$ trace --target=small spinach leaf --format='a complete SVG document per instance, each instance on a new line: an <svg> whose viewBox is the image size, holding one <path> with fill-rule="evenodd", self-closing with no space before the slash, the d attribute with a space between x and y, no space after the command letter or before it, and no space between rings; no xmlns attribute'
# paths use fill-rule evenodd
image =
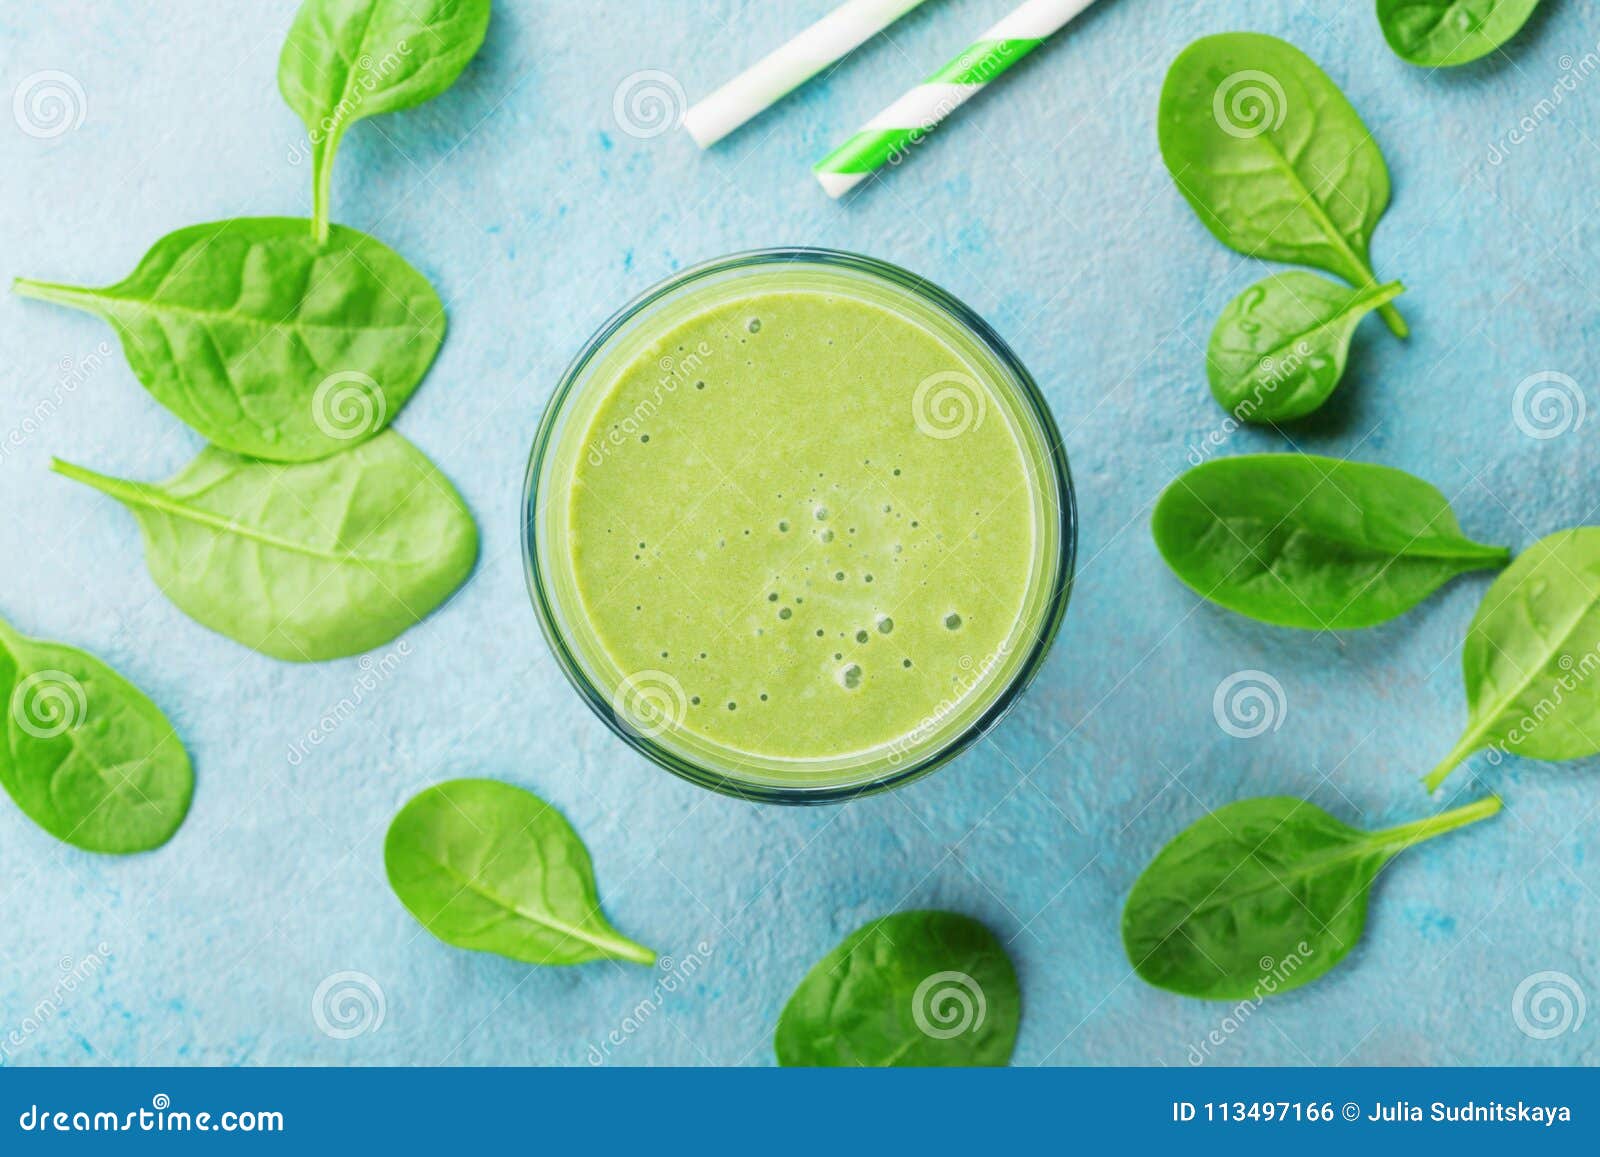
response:
<svg viewBox="0 0 1600 1157"><path fill-rule="evenodd" d="M1454 768L1475 751L1488 747L1538 760L1576 759L1600 753L1600 677L1600 612L1600 527L1583 527L1551 535L1521 553L1486 593L1468 631L1463 651L1463 669L1469 707L1467 728L1451 752L1425 780L1430 792L1442 785Z"/></svg>
<svg viewBox="0 0 1600 1157"><path fill-rule="evenodd" d="M1377 0L1377 14L1384 36L1396 54L1411 63L1428 67L1456 66L1480 59L1516 36L1538 5L1540 0Z"/></svg>
<svg viewBox="0 0 1600 1157"><path fill-rule="evenodd" d="M785 1066L1005 1066L1011 1058L1020 1021L1021 995L1013 967L1001 943L980 922L948 911L911 911L875 920L850 935L810 970L782 1010L774 1045L779 1063Z"/></svg>
<svg viewBox="0 0 1600 1157"><path fill-rule="evenodd" d="M1226 307L1211 336L1206 360L1212 394L1225 409L1241 421L1276 423L1303 417L1321 407L1343 377L1353 334L1367 313L1397 297L1404 288L1397 282L1370 289L1352 289L1310 273L1295 272L1273 276L1246 289Z"/></svg>
<svg viewBox="0 0 1600 1157"><path fill-rule="evenodd" d="M427 281L399 255L371 237L340 226L322 246L314 242L299 218L242 218L180 229L158 241L126 280L99 290L18 279L15 292L92 312L114 326L136 376L155 398L214 445L242 454L275 461L303 461L329 456L379 432L407 401L437 354L446 328L443 305Z"/></svg>
<svg viewBox="0 0 1600 1157"><path fill-rule="evenodd" d="M1425 482L1397 469L1304 454L1268 454L1225 458L1197 466L1176 479L1157 500L1151 526L1158 549L1176 575L1200 596L1262 622L1313 630L1334 630L1372 626L1409 610L1450 579L1465 572L1506 565L1509 551L1466 539L1444 495Z"/></svg>
<svg viewBox="0 0 1600 1157"><path fill-rule="evenodd" d="M151 576L180 609L202 624L259 651L285 660L314 661L353 655L390 641L439 606L468 577L477 556L478 536L474 520L455 488L421 452L392 429L342 455L312 463L267 464L208 447L184 470L164 484L123 481L56 460L54 470L122 501L140 522Z"/></svg>
<svg viewBox="0 0 1600 1157"><path fill-rule="evenodd" d="M359 119L419 105L448 89L476 54L486 34L491 8L491 0L305 0L295 16L280 57L277 80L284 99L304 122L312 147L313 233L319 240L328 237L331 167L344 131Z"/></svg>
<svg viewBox="0 0 1600 1157"><path fill-rule="evenodd" d="M1274 37L1249 32L1206 36L1183 50L1170 69L1161 92L1158 124L1161 152L1172 177L1207 227L1221 242L1245 254L1323 269L1361 288L1377 288L1369 254L1371 236L1389 201L1391 181L1381 153L1362 120L1333 82L1300 50ZM1407 327L1391 303L1381 310L1391 330L1403 338Z"/></svg>
<svg viewBox="0 0 1600 1157"><path fill-rule="evenodd" d="M488 779L461 779L432 786L410 800L391 823L385 842L385 864L391 887L408 910L433 936L456 947L491 952L532 964L573 964L609 957L645 964L654 963L655 953L618 933L607 921L599 905L590 857L579 836L553 807L526 790Z"/></svg>
<svg viewBox="0 0 1600 1157"><path fill-rule="evenodd" d="M26 638L0 619L0 705L5 711L0 757L0 782L25 814L54 837L92 852L129 853L154 849L170 839L188 812L194 785L191 763L170 722L146 695L94 656L70 646Z"/></svg>
<svg viewBox="0 0 1600 1157"><path fill-rule="evenodd" d="M1350 827L1309 802L1289 797L1261 797L1229 804L1193 824L1163 848L1135 883L1123 911L1122 936L1127 957L1140 977L1155 986L1184 995L1209 999L1248 999L1295 989L1325 974L1349 953L1362 936L1371 886L1389 860L1408 847L1497 813L1502 804L1493 797L1423 820L1370 834Z"/></svg>

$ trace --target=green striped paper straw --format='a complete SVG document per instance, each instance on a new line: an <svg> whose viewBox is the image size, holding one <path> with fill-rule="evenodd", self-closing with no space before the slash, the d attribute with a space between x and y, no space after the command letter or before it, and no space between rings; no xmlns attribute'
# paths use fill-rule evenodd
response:
<svg viewBox="0 0 1600 1157"><path fill-rule="evenodd" d="M940 122L1092 4L1095 0L1028 0L943 67L879 114L847 141L812 168L829 196L837 199L885 164L896 163Z"/></svg>

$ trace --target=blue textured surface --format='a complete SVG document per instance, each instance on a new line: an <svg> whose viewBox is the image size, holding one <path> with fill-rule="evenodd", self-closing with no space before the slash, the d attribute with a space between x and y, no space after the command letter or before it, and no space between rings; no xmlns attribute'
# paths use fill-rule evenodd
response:
<svg viewBox="0 0 1600 1157"><path fill-rule="evenodd" d="M0 1036L40 1021L4 1052L12 1063L580 1063L615 1028L617 1063L768 1063L777 1011L808 965L864 920L903 906L948 906L983 918L1011 945L1026 993L1019 1063L1183 1063L1225 1010L1157 992L1131 976L1117 937L1121 899L1150 854L1206 808L1254 794L1303 793L1348 820L1374 826L1430 811L1417 779L1451 745L1464 718L1458 643L1487 580L1463 580L1395 624L1335 638L1274 630L1200 604L1163 569L1146 530L1150 503L1221 417L1204 386L1202 348L1221 304L1268 269L1215 244L1174 190L1157 153L1152 113L1166 64L1198 34L1247 27L1286 36L1320 61L1363 113L1389 159L1396 197L1373 247L1379 274L1407 281L1408 344L1365 324L1345 387L1291 444L1406 467L1448 492L1471 534L1516 545L1596 517L1594 426L1535 440L1513 422L1513 389L1537 371L1568 373L1600 405L1595 339L1600 239L1593 212L1600 125L1600 77L1561 81L1600 41L1600 12L1581 0L1549 0L1506 57L1436 75L1402 64L1384 45L1368 2L1106 0L890 175L842 207L823 197L806 165L1009 6L1006 0L938 0L708 156L678 132L641 140L618 129L612 94L637 69L665 69L697 97L828 7L828 3L501 2L479 61L444 99L352 130L336 173L335 217L391 243L436 282L452 314L444 353L398 424L452 475L482 521L485 554L465 593L406 637L409 651L320 746L299 760L288 754L363 678L358 660L295 667L259 657L189 622L152 588L132 519L102 498L46 472L52 452L121 475L165 477L198 449L196 438L144 394L117 353L63 392L61 363L89 357L110 332L92 318L12 298L0 303L0 435L22 427L42 399L60 402L0 458L0 611L26 632L90 647L150 691L185 735L200 777L192 815L168 847L134 859L97 858L59 845L5 805L0 818ZM907 790L829 810L758 808L692 789L634 756L578 704L541 641L523 586L516 527L524 459L542 407L566 361L613 308L676 268L730 251L785 242L858 249L930 276L989 317L1043 384L1067 440L1082 511L1080 584L1042 680L996 734L954 765ZM6 95L42 69L70 73L87 101L81 127L41 140L0 117L0 271L93 284L121 277L161 233L221 216L305 212L309 181L296 120L275 94L275 63L291 0L167 4L7 0L0 8L0 76ZM1600 1000L1600 791L1595 764L1488 766L1451 783L1457 800L1493 787L1507 797L1502 818L1405 856L1381 881L1365 941L1338 972L1259 1009L1212 1050L1216 1063L1538 1063L1600 1061L1600 1016L1548 1040L1518 1030L1512 994L1530 973L1556 969ZM460 774L505 777L558 803L592 848L606 908L620 927L676 959L711 949L690 986L655 997L660 973L608 963L547 971L448 948L422 933L385 886L380 845L390 815L420 786ZM1249 741L1224 734L1211 714L1218 683L1251 667L1277 678L1288 704L1281 728ZM320 1032L311 1006L320 982L345 969L368 974L385 994L382 1026L347 1040ZM1222 452L1290 448L1283 434L1234 433ZM89 982L59 994L60 969L103 955ZM1529 116L1532 135L1493 164L1494 144ZM655 1009L635 1031L620 1030L641 1000Z"/></svg>

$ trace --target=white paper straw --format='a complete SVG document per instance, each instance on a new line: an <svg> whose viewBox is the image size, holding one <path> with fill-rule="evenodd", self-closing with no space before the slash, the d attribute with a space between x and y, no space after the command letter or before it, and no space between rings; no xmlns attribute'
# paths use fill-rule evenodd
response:
<svg viewBox="0 0 1600 1157"><path fill-rule="evenodd" d="M830 64L837 61L905 13L919 5L924 0L849 0L688 110L682 122L701 149L710 146L776 102Z"/></svg>

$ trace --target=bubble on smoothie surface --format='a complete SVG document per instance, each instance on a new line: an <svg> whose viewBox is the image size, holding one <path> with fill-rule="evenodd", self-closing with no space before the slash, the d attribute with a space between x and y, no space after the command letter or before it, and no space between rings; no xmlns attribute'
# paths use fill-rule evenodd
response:
<svg viewBox="0 0 1600 1157"><path fill-rule="evenodd" d="M862 668L857 664L852 663L842 668L838 673L838 680L843 687L849 690L857 689L861 684L863 676Z"/></svg>
<svg viewBox="0 0 1600 1157"><path fill-rule="evenodd" d="M762 324L759 318L751 318L747 324L747 329L752 335L759 332Z"/></svg>
<svg viewBox="0 0 1600 1157"><path fill-rule="evenodd" d="M878 615L876 622L876 626L879 633L887 635L893 631L894 627L893 619L887 615Z"/></svg>
<svg viewBox="0 0 1600 1157"><path fill-rule="evenodd" d="M855 639L858 644L866 644L870 639L870 633L863 629L856 632Z"/></svg>
<svg viewBox="0 0 1600 1157"><path fill-rule="evenodd" d="M943 621L946 628L952 630L958 630L962 625L963 619L958 613L952 612L946 615Z"/></svg>
<svg viewBox="0 0 1600 1157"><path fill-rule="evenodd" d="M787 620L791 618L793 613L792 608L784 607L778 611L778 617L783 620Z"/></svg>

